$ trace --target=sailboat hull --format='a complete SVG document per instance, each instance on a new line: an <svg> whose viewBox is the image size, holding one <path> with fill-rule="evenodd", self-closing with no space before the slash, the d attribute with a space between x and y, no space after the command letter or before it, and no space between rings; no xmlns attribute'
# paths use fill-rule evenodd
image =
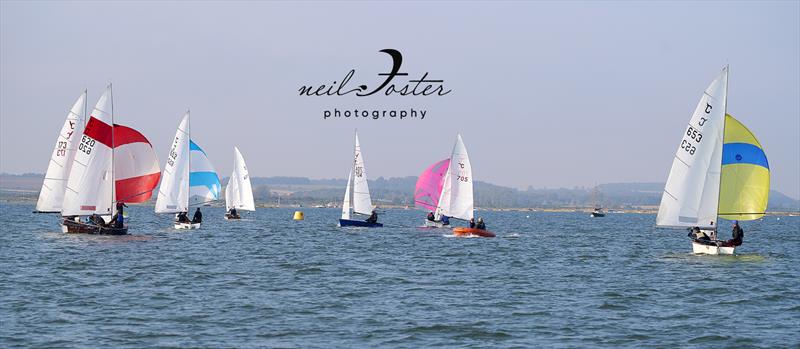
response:
<svg viewBox="0 0 800 349"><path fill-rule="evenodd" d="M201 227L201 223L177 223L177 221L174 225L174 229L179 230L189 230L198 229Z"/></svg>
<svg viewBox="0 0 800 349"><path fill-rule="evenodd" d="M471 236L484 237L495 237L496 235L491 232L486 230L473 228L463 227L457 227L453 229L454 235L460 237L467 237Z"/></svg>
<svg viewBox="0 0 800 349"><path fill-rule="evenodd" d="M726 247L722 246L718 246L715 244L702 243L694 241L692 243L693 254L697 254L718 255L733 255L735 251L735 246Z"/></svg>
<svg viewBox="0 0 800 349"><path fill-rule="evenodd" d="M426 219L425 218L424 225L425 227L434 228L441 228L448 227L451 225L447 224L442 223L444 222L438 221L433 221Z"/></svg>
<svg viewBox="0 0 800 349"><path fill-rule="evenodd" d="M605 217L605 214L603 213L597 212L593 212L589 215L592 217Z"/></svg>
<svg viewBox="0 0 800 349"><path fill-rule="evenodd" d="M121 228L97 226L97 225L83 223L70 220L63 220L61 226L62 232L73 234L83 234L106 235L124 235L128 234L128 227L126 226Z"/></svg>
<svg viewBox="0 0 800 349"><path fill-rule="evenodd" d="M383 227L383 224L379 223L372 223L364 221L359 220L339 219L339 226L342 227Z"/></svg>
<svg viewBox="0 0 800 349"><path fill-rule="evenodd" d="M237 214L238 215L232 215L228 213L226 213L224 217L227 220L237 220L241 219L241 216Z"/></svg>

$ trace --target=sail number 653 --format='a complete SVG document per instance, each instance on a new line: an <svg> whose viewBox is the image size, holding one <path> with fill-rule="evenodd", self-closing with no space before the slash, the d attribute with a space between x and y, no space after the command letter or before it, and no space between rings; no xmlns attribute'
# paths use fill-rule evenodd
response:
<svg viewBox="0 0 800 349"><path fill-rule="evenodd" d="M695 129L691 126L689 126L687 130L686 135L693 139L695 141L699 143L701 140L703 136L699 131Z"/></svg>

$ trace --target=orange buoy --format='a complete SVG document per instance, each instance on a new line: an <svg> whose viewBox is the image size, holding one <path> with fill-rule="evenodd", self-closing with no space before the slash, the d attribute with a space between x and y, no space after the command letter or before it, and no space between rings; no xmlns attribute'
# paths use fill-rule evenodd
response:
<svg viewBox="0 0 800 349"><path fill-rule="evenodd" d="M496 235L489 231L480 229L464 227L457 227L452 229L455 236L468 236L473 235L471 236L488 237L495 237Z"/></svg>

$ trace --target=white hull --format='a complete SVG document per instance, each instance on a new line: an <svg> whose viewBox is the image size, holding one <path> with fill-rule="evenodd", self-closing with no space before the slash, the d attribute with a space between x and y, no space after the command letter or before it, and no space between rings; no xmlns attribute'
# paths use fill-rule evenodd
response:
<svg viewBox="0 0 800 349"><path fill-rule="evenodd" d="M66 225L62 224L60 226L63 234L64 233L68 233L68 227Z"/></svg>
<svg viewBox="0 0 800 349"><path fill-rule="evenodd" d="M427 227L436 228L440 228L449 227L449 223L448 225L444 225L441 221L431 221L427 219L425 219L424 222L424 226Z"/></svg>
<svg viewBox="0 0 800 349"><path fill-rule="evenodd" d="M692 242L693 253L696 254L719 255L733 255L736 247L723 247L711 245L702 244L694 242Z"/></svg>
<svg viewBox="0 0 800 349"><path fill-rule="evenodd" d="M201 223L175 223L174 225L174 229L179 230L184 230L199 229L201 225Z"/></svg>

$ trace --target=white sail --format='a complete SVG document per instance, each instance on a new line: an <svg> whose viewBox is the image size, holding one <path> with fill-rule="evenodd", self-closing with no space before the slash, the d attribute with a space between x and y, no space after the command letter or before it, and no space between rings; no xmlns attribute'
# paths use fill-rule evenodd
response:
<svg viewBox="0 0 800 349"><path fill-rule="evenodd" d="M350 218L350 189L353 172L352 168L348 176L348 177L345 195L343 201L341 218L349 220Z"/></svg>
<svg viewBox="0 0 800 349"><path fill-rule="evenodd" d="M163 175L156 202L155 209L155 213L171 213L184 212L188 211L189 185L189 163L190 115L188 110L180 122L164 167Z"/></svg>
<svg viewBox="0 0 800 349"><path fill-rule="evenodd" d="M60 212L62 208L66 187L73 161L74 156L81 138L86 120L85 112L86 106L87 93L85 90L79 97L68 113L59 135L49 163L36 206L36 210L40 212Z"/></svg>
<svg viewBox="0 0 800 349"><path fill-rule="evenodd" d="M436 210L434 219L438 221L445 213L445 207L449 213L449 210L451 201L452 185L450 173L451 171L452 161L451 161L445 174L443 178L443 184L442 189Z"/></svg>
<svg viewBox="0 0 800 349"><path fill-rule="evenodd" d="M445 215L452 218L467 220L473 218L474 205L473 200L473 181L470 161L467 151L459 133L452 152L448 172L445 178L445 182L439 204L438 216Z"/></svg>
<svg viewBox="0 0 800 349"><path fill-rule="evenodd" d="M726 67L706 89L689 122L683 132L682 139L677 150L662 197L656 222L659 227L691 227L712 228L716 227L722 154L722 143L726 105L728 70Z"/></svg>
<svg viewBox="0 0 800 349"><path fill-rule="evenodd" d="M358 137L356 132L355 139L355 145L354 166L353 170L354 174L353 183L353 211L357 213L370 215L373 209L373 208L370 196L366 173L364 160L361 151Z"/></svg>
<svg viewBox="0 0 800 349"><path fill-rule="evenodd" d="M235 208L238 210L255 211L254 201L251 183L248 171L242 155L237 147L235 147L235 153L234 168L225 191L226 207L226 211Z"/></svg>
<svg viewBox="0 0 800 349"><path fill-rule="evenodd" d="M113 169L113 126L111 85L110 84L95 106L87 123L82 136L77 143L77 148L67 184L61 213L65 216L78 215L90 215L95 213L103 215L113 215L114 180Z"/></svg>

